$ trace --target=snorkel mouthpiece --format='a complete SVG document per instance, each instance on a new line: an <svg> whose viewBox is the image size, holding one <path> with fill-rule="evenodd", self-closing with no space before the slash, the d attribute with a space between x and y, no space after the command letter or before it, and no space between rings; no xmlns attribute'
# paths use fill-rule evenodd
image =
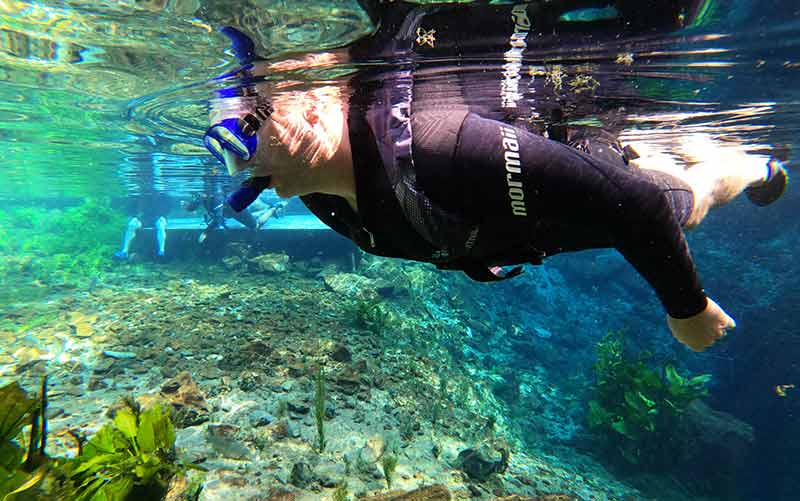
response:
<svg viewBox="0 0 800 501"><path fill-rule="evenodd" d="M235 212L241 212L252 204L264 190L268 189L270 182L270 176L254 177L243 182L238 190L234 192L227 197L227 203Z"/></svg>
<svg viewBox="0 0 800 501"><path fill-rule="evenodd" d="M269 118L273 112L272 104L267 101L260 101L252 112L245 112L242 116L227 118L211 126L204 135L204 146L222 163L227 165L224 150L229 151L246 161L250 160L258 148L258 131Z"/></svg>

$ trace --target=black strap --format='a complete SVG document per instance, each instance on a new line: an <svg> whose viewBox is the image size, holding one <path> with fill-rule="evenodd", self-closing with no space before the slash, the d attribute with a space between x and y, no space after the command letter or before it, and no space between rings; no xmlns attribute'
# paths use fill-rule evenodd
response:
<svg viewBox="0 0 800 501"><path fill-rule="evenodd" d="M522 266L515 267L508 271L506 271L499 267L494 267L488 268L484 266L473 265L464 267L462 270L467 276L473 280L481 282L497 282L513 278L519 275L524 271Z"/></svg>
<svg viewBox="0 0 800 501"><path fill-rule="evenodd" d="M498 266L492 267L487 266L474 261L470 261L462 259L458 259L442 263L436 263L437 268L441 270L457 270L461 271L474 281L483 282L496 282L513 278L521 274L524 270L522 266L517 266L507 271Z"/></svg>

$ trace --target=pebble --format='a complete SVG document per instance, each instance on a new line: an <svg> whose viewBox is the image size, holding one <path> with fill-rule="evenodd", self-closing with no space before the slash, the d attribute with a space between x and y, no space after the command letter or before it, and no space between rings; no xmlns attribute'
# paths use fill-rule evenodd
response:
<svg viewBox="0 0 800 501"><path fill-rule="evenodd" d="M288 410L292 413L294 413L303 415L309 413L310 407L302 403L288 402Z"/></svg>
<svg viewBox="0 0 800 501"><path fill-rule="evenodd" d="M136 354L133 352L119 351L105 350L102 352L104 356L115 359L132 359L136 358Z"/></svg>
<svg viewBox="0 0 800 501"><path fill-rule="evenodd" d="M250 414L249 419L251 425L255 427L259 427L268 425L275 421L275 417L268 413L262 410L258 410Z"/></svg>
<svg viewBox="0 0 800 501"><path fill-rule="evenodd" d="M233 425L219 424L207 426L206 437L210 446L224 457L231 459L245 459L249 454L248 447L234 437L239 429Z"/></svg>
<svg viewBox="0 0 800 501"><path fill-rule="evenodd" d="M314 477L313 472L308 464L302 462L298 462L293 465L291 476L291 483L296 486L301 488L305 488L313 481Z"/></svg>

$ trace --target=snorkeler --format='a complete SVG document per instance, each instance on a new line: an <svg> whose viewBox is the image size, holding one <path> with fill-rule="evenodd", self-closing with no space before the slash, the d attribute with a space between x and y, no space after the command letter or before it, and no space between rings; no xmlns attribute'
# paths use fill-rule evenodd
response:
<svg viewBox="0 0 800 501"><path fill-rule="evenodd" d="M260 229L266 225L268 221L274 217L280 217L288 204L288 202L284 200L280 200L271 205L266 206L260 210L253 211L253 216L255 217L257 224L256 228Z"/></svg>
<svg viewBox="0 0 800 501"><path fill-rule="evenodd" d="M257 229L257 220L249 210L238 212L231 210L226 203L224 197L210 193L195 194L189 201L181 202L181 207L188 212L193 212L202 207L204 211L203 216L205 227L198 237L198 243L204 243L212 232L225 230L227 227L225 219L230 217L235 219L247 228L252 229Z"/></svg>
<svg viewBox="0 0 800 501"><path fill-rule="evenodd" d="M697 151L691 141L683 146L687 156L709 155L694 167L658 164L645 142L624 149L613 135L585 134L548 119L561 114L562 99L547 99L546 80L522 65L530 51L568 41L597 44L629 36L677 29L689 22L699 7L695 2L618 0L613 11L603 8L610 2L574 1L505 5L456 6L363 2L378 29L342 50L297 61L297 67L349 61L383 61L391 64L363 68L343 84L297 90L286 84L279 91L257 80L267 72L293 68L291 61L270 65L256 57L252 43L240 31L225 29L245 66L235 74L244 82L238 90L226 89L214 104L205 146L234 173L249 169L253 177L230 200L233 208L242 208L264 188L272 188L283 198L297 195L319 219L369 253L433 263L441 269L461 270L474 280L491 282L519 275L521 266L505 271L501 266L535 264L558 253L594 248L616 248L652 286L668 314L667 323L674 337L695 351L705 350L736 324L702 289L683 231L699 224L710 208L724 204L743 191L758 205L770 204L783 193L788 178L781 161L711 144L730 161L714 162L716 153ZM591 23L570 23L573 8L601 8L602 17ZM591 104L574 95L578 106Z"/></svg>

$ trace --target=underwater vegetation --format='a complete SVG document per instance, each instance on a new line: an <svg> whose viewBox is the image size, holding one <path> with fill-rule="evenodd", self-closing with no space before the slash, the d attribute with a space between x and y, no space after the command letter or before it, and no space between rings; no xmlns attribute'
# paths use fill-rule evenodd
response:
<svg viewBox="0 0 800 501"><path fill-rule="evenodd" d="M17 499L54 499L84 501L118 501L142 499L164 499L173 478L184 476L188 469L201 469L195 466L178 462L175 450L175 434L169 408L158 404L144 410L131 398L125 399L121 408L116 411L112 422L102 428L87 442L76 432L71 432L78 445L78 455L73 458L48 457L45 450L47 438L46 412L47 408L46 378L44 378L39 399L30 399L18 383L13 382L0 389L0 499L11 501ZM201 492L197 484L189 484L178 499L196 500ZM23 429L29 423L27 450L20 446Z"/></svg>
<svg viewBox="0 0 800 501"><path fill-rule="evenodd" d="M347 303L345 310L345 314L350 318L352 323L358 327L366 330L374 335L378 335L390 328L394 322L390 313L380 299L374 298L358 298Z"/></svg>
<svg viewBox="0 0 800 501"><path fill-rule="evenodd" d="M316 370L315 381L315 418L317 430L317 448L319 452L323 452L326 444L324 429L325 409L325 382L323 370L321 366L318 366Z"/></svg>
<svg viewBox="0 0 800 501"><path fill-rule="evenodd" d="M671 365L666 365L660 370L651 369L645 362L645 355L633 360L625 354L622 332L610 332L597 345L597 360L595 364L595 396L589 403L588 419L590 428L600 435L611 454L643 471L655 471L670 467L678 451L670 452L679 445L673 438L678 431L683 416L692 402L706 396L708 392L706 385L711 378L708 374L685 378Z"/></svg>
<svg viewBox="0 0 800 501"><path fill-rule="evenodd" d="M30 490L42 480L47 470L45 451L46 443L46 394L43 387L41 400L31 399L15 382L0 389L0 498L6 499L16 494ZM31 423L27 450L14 442L21 434L23 427Z"/></svg>
<svg viewBox="0 0 800 501"><path fill-rule="evenodd" d="M61 284L74 286L80 283L88 283L112 265L109 258L118 239L120 229L124 224L124 216L111 209L107 201L86 198L82 204L64 209L47 210L42 208L12 206L0 212L0 286L0 302L13 302L28 298L32 299L49 292L52 285Z"/></svg>

